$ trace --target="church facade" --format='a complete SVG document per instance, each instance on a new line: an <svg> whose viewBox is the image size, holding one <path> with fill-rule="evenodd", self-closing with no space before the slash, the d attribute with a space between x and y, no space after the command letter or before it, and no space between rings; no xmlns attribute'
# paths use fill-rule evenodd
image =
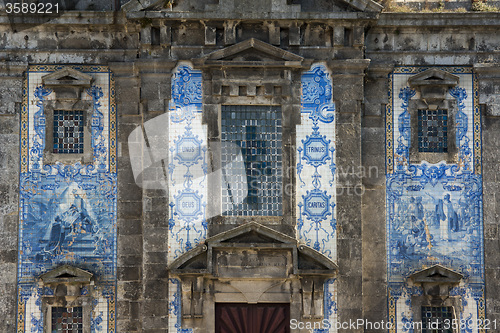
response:
<svg viewBox="0 0 500 333"><path fill-rule="evenodd" d="M1 16L0 111L0 215L2 247L0 251L1 332L274 332L495 332L500 330L500 248L497 200L500 124L499 14L495 12L389 12L373 0L302 0L242 1L231 0L113 1L97 4L84 0L71 4L60 2L61 10L50 15L16 15L7 3Z"/></svg>

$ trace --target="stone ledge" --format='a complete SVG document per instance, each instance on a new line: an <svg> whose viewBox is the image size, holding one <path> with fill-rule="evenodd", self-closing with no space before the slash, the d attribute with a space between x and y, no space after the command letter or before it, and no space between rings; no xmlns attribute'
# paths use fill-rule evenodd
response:
<svg viewBox="0 0 500 333"><path fill-rule="evenodd" d="M468 12L464 13L382 13L377 23L377 27L398 26L424 27L431 26L459 27L470 26L500 26L500 13L496 12Z"/></svg>

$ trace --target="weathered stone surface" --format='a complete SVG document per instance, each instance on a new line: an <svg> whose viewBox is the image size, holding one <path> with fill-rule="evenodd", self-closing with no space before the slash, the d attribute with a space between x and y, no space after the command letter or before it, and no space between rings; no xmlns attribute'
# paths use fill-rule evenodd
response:
<svg viewBox="0 0 500 333"><path fill-rule="evenodd" d="M170 195L165 189L149 190L135 180L129 158L139 159L149 152L129 152L128 140L131 133L164 113L170 115L169 102L172 98L172 70L176 66L192 59L203 73L203 124L212 143L221 139L220 105L280 105L283 113L283 184L297 185L296 127L300 122L301 88L300 75L315 61L324 62L332 71L336 129L337 222L337 303L339 320L363 318L374 321L387 320L387 291L385 177L386 106L388 102L388 76L394 66L471 65L477 75L482 116L483 157L483 213L487 318L500 320L499 284L500 272L500 233L498 225L500 214L500 120L500 77L497 52L500 48L498 13L377 13L377 5L368 1L280 0L269 1L203 0L97 2L80 0L74 9L88 12L69 11L49 23L14 32L6 16L0 22L0 193L0 304L0 332L14 332L16 325L17 274L19 206L19 130L23 76L28 64L108 64L115 77L118 119L118 175L117 332L165 332L176 323L168 323L169 308L167 259L171 246L169 242ZM223 263L216 260L220 274L244 280L250 273L258 279L284 278L279 267L289 265L288 258L256 254L250 255L228 249ZM253 220L295 238L298 216L294 191L283 195L283 217L216 216L208 220L208 236L215 236ZM250 48L211 63L209 54L252 38L278 48L278 54ZM288 295L293 319L303 316L299 286L282 285L265 297ZM204 318L183 319L200 332L212 329L214 309L204 308ZM144 173L144 179L168 179L168 157ZM202 289L210 297L236 286L207 284ZM208 151L208 172L221 168L218 152ZM220 206L220 187L208 188L209 203ZM305 59L302 63L283 58L286 52ZM124 12L113 12L119 3L123 5Z"/></svg>

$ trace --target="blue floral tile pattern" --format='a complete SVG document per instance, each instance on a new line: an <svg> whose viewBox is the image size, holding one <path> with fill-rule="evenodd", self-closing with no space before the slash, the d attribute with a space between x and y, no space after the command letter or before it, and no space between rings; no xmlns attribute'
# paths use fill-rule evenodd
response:
<svg viewBox="0 0 500 333"><path fill-rule="evenodd" d="M296 127L296 164L297 177L296 194L297 234L300 242L304 243L327 256L333 260L337 260L336 240L337 236L336 209L336 199L335 118L335 106L332 99L332 83L330 74L325 65L321 64L315 64L307 71L302 74L301 115L301 124ZM324 319L334 322L337 317L337 296L335 278L324 283ZM329 331L334 332L336 327L332 327ZM322 329L321 332L328 332L328 329Z"/></svg>
<svg viewBox="0 0 500 333"><path fill-rule="evenodd" d="M196 246L206 238L207 228L205 213L207 202L207 138L206 125L202 125L202 82L201 71L193 69L190 63L182 63L173 71L172 82L172 98L169 104L169 162L168 166L169 182L169 237L168 241L169 247L168 260L169 262ZM169 279L169 331L180 333L192 332L192 329L182 328L181 323L180 281L176 279Z"/></svg>

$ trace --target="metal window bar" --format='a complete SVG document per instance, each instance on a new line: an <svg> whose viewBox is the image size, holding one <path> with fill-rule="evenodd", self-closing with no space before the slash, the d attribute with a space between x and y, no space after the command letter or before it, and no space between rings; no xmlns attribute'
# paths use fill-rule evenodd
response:
<svg viewBox="0 0 500 333"><path fill-rule="evenodd" d="M282 216L282 117L281 108L277 106L256 106L252 105L242 106L227 105L222 107L221 124L221 136L222 146L221 159L223 165L231 162L231 148L224 149L224 141L239 145L244 159L245 170L231 170L230 175L226 174L225 176L236 177L231 179L232 184L238 183L241 185L222 195L223 215L230 216ZM243 188L246 184L248 188L248 195L243 199L244 192Z"/></svg>

